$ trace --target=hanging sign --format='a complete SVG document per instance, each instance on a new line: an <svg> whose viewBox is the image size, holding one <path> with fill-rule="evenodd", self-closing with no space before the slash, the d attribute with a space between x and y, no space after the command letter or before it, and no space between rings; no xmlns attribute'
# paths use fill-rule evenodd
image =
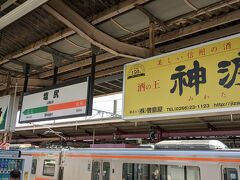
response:
<svg viewBox="0 0 240 180"><path fill-rule="evenodd" d="M124 108L123 113L124 119L154 118L175 117L186 115L195 116L204 113L209 114L223 112L235 112L240 110L240 34L232 36L192 47L165 54L126 65L124 73Z"/></svg>
<svg viewBox="0 0 240 180"><path fill-rule="evenodd" d="M66 118L84 116L91 115L92 105L93 104L89 104L89 100L90 96L89 91L89 78L84 78L84 79L72 81L61 84L56 85L49 88L42 89L38 91L27 93L24 95L23 100L19 123L25 123L37 121L49 120Z"/></svg>
<svg viewBox="0 0 240 180"><path fill-rule="evenodd" d="M4 96L0 97L0 132L13 131L15 127L16 119L16 117L18 109L19 98L17 97L14 98L14 96L6 95L8 96Z"/></svg>

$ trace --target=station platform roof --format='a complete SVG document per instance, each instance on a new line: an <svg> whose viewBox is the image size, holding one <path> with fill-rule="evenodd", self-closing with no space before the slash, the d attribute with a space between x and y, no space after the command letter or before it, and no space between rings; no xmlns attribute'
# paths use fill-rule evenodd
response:
<svg viewBox="0 0 240 180"><path fill-rule="evenodd" d="M153 129L155 133L155 141L158 141L162 139L186 139L197 138L204 139L209 138L215 139L239 139L240 131L239 127L240 123L240 117L239 113L234 115L227 115L206 117L202 117L179 119L175 119L133 122L129 122L117 117L112 117L101 119L94 119L87 121L75 121L67 123L61 123L42 125L35 125L18 127L13 134L13 143L32 143L38 145L44 145L48 143L55 143L64 139L67 142L74 142L78 141L92 144L93 139L97 142L127 142L139 139L150 141L150 133ZM238 140L238 144L240 145L240 141Z"/></svg>
<svg viewBox="0 0 240 180"><path fill-rule="evenodd" d="M173 4L166 0L91 0L85 1L63 0L46 0L42 1L20 0L0 0L0 94L4 95L7 88L12 94L17 83L18 94L22 94L24 82L24 66L27 62L31 67L28 91L52 85L54 64L53 54L63 59L58 70L58 83L91 75L91 44L98 45L100 50L97 56L96 73L96 78L94 92L95 96L105 95L122 91L123 75L123 65L150 56L148 48L155 46L154 56L234 34L240 33L240 0L175 0ZM64 137L74 140L78 138L82 140L91 138L94 133L100 139L112 139L114 134L127 138L148 137L150 127L154 126L162 137L220 136L226 134L233 136L240 135L240 125L239 114L233 115L221 115L217 116L147 121L138 123L124 121L120 118L114 118L84 122L51 125L51 129L57 132L60 131ZM28 138L29 142L57 141L59 137L50 133L46 133L46 127L31 127L19 127L13 135L13 143L25 142ZM149 39L149 27L152 22L154 26L154 41Z"/></svg>
<svg viewBox="0 0 240 180"><path fill-rule="evenodd" d="M135 61L144 56L140 54L130 54L124 44L130 44L136 47L141 47L143 51L149 48L149 20L154 21L155 25L155 38L154 43L156 48L155 54L159 54L172 51L222 37L239 32L239 0L225 0L227 1L215 0L202 1L194 0L176 0L172 4L165 0L119 0L103 1L99 0L77 1L61 0L61 4L73 13L77 13L78 18L83 18L88 23L92 25L92 31L97 32L99 30L122 43L122 50L117 51L116 47L105 47L105 45L100 45L102 49L97 57L95 95L101 95L122 91L122 79L123 65L127 63ZM1 22L2 26L0 30L1 38L0 45L1 83L0 90L3 94L7 84L7 76L10 72L11 76L12 88L18 80L19 92L22 92L24 63L29 63L31 66L30 80L28 90L30 90L51 85L53 76L53 53L65 58L59 68L58 82L60 82L90 75L91 53L91 43L95 43L97 40L87 40L80 36L79 33L66 26L71 22L71 15L63 15L59 6L60 2L52 0L43 5L35 6L36 8L30 11L31 4L24 7L30 12L14 21L6 26ZM11 13L19 13L21 5L29 1L19 0L11 1L3 0L0 3L4 8L5 3L10 2L9 7L1 11L0 16L9 15L7 14L11 9ZM14 17L8 17L5 21L11 21ZM81 24L74 25L81 29ZM99 38L97 34L95 39Z"/></svg>

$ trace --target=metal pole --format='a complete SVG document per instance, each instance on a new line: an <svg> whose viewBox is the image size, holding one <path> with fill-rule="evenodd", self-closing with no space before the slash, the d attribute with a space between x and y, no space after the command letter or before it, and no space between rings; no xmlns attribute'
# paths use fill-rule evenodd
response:
<svg viewBox="0 0 240 180"><path fill-rule="evenodd" d="M11 74L9 73L7 77L7 84L5 92L5 95L8 95L11 87ZM7 129L6 130L3 134L3 143L7 143L8 141L9 134L10 130L10 126L5 128ZM12 112L11 113L12 115ZM11 122L10 123L11 125Z"/></svg>
<svg viewBox="0 0 240 180"><path fill-rule="evenodd" d="M18 82L17 81L15 85L14 96L13 102L12 115L15 111L15 107L17 95ZM9 126L10 132L14 131L15 130L10 128L13 127L12 128L16 126L14 124L10 124L10 127ZM12 121L11 119L11 123L13 121L14 122L16 121L12 119L12 118L11 116Z"/></svg>
<svg viewBox="0 0 240 180"><path fill-rule="evenodd" d="M57 84L58 71L58 67L56 66L54 66L54 72L53 81L53 85Z"/></svg>
<svg viewBox="0 0 240 180"><path fill-rule="evenodd" d="M91 76L90 80L89 93L90 94L89 99L89 108L87 109L90 111L86 114L91 115L92 115L93 101L94 90L95 76L95 72L96 60L96 56L99 50L99 48L93 45L92 46L92 56L91 71Z"/></svg>
<svg viewBox="0 0 240 180"><path fill-rule="evenodd" d="M8 141L10 143L12 139L12 134L15 129L16 123L16 116L13 116L13 114L15 111L15 107L17 95L18 82L16 82L15 87L14 94L13 105L11 115L11 120L9 124L9 128ZM15 119L12 118L14 117Z"/></svg>
<svg viewBox="0 0 240 180"><path fill-rule="evenodd" d="M10 72L7 76L7 85L5 93L5 95L8 95L11 87L11 76Z"/></svg>
<svg viewBox="0 0 240 180"><path fill-rule="evenodd" d="M92 57L91 72L91 76L90 80L89 93L90 93L89 100L89 110L88 115L89 115L93 114L91 113L92 111L94 91L95 76L95 72L96 58L96 54L94 53L92 53Z"/></svg>
<svg viewBox="0 0 240 180"><path fill-rule="evenodd" d="M95 127L93 130L93 144L95 144Z"/></svg>
<svg viewBox="0 0 240 180"><path fill-rule="evenodd" d="M27 92L28 81L30 73L30 65L29 64L25 64L24 75L25 76L24 83L23 93Z"/></svg>
<svg viewBox="0 0 240 180"><path fill-rule="evenodd" d="M117 100L114 100L113 103L113 113L115 117L117 114Z"/></svg>
<svg viewBox="0 0 240 180"><path fill-rule="evenodd" d="M154 56L155 52L155 25L154 21L150 20L149 33L149 41L150 55L153 56Z"/></svg>

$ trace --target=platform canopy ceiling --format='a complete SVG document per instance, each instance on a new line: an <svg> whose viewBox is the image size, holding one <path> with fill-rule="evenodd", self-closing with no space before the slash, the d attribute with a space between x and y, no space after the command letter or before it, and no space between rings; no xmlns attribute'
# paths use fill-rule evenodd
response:
<svg viewBox="0 0 240 180"><path fill-rule="evenodd" d="M65 81L89 75L90 71L91 57L91 44L97 44L101 49L97 58L96 75L96 79L107 78L100 81L96 84L95 91L95 95L106 94L121 91L123 65L130 62L150 56L148 52L150 46L149 37L149 26L150 22L154 22L155 26L154 30L155 34L155 54L159 54L214 39L239 32L239 0L175 0L173 4L166 0L110 0L106 1L98 0L80 1L70 0L63 0L59 1L53 0L39 7L0 30L0 65L1 85L0 89L5 89L7 82L6 76L10 73L12 80L23 78L24 63L31 64L31 79L38 79L38 83L29 84L29 90L44 86L47 83L40 83L48 81L47 85L51 84L51 80L53 77L53 53L59 53L67 56L62 63L59 69L59 82ZM8 13L15 10L29 1L19 0L1 0L0 4L4 9L0 11L2 17ZM86 21L91 29L84 29L80 23L73 22L76 17ZM67 7L73 14L61 12L61 7ZM104 37L107 41L102 41L100 37ZM94 33L86 34L90 30Z"/></svg>

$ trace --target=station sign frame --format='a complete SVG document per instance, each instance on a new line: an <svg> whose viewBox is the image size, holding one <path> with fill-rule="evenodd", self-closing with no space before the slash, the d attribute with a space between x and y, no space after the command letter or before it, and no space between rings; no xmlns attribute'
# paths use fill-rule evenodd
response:
<svg viewBox="0 0 240 180"><path fill-rule="evenodd" d="M24 93L19 119L19 123L21 124L25 123L38 122L45 121L62 119L78 117L88 116L92 115L92 100L93 96L90 91L91 81L91 77L86 77L74 80L65 82L48 87L39 89L32 91ZM50 92L61 89L66 88L68 88L72 86L80 86L84 83L88 83L84 85L83 86L87 89L83 89L84 93L86 93L85 95L85 99L81 100L77 99L74 101L69 102L65 102L58 104L46 104L42 106L39 106L43 108L41 109L44 110L48 110L50 105L51 107L55 106L55 109L51 111L58 111L60 110L56 109L56 105L60 105L74 106L81 107L85 106L86 107L84 113L78 113L59 116L50 117L42 118L35 118L28 120L22 118L24 118L24 114L23 113L27 114L35 112L36 107L30 108L32 107L25 107L24 100L27 97L34 96L39 96L39 94L43 94L50 91ZM44 113L45 112L41 111L40 113ZM71 109L71 106L67 108ZM69 92L70 94L74 92ZM60 109L61 111L61 106Z"/></svg>
<svg viewBox="0 0 240 180"><path fill-rule="evenodd" d="M0 132L14 131L16 122L18 108L19 98L18 96L7 95L5 96L1 96L0 99L0 112L1 110L0 117Z"/></svg>
<svg viewBox="0 0 240 180"><path fill-rule="evenodd" d="M124 66L123 89L123 105L122 112L124 120L140 121L155 120L190 117L209 116L224 114L233 114L240 111L240 102L239 98L235 99L233 97L231 93L223 94L228 91L222 86L226 85L227 73L234 74L232 66L234 67L234 58L239 59L240 53L239 49L240 33L221 38L189 47L166 53L138 61L127 64ZM202 70L208 59L212 66L213 65L211 55L215 55L213 59L215 64L212 70L215 74L210 74L211 83L216 75L221 76L217 81L214 81L215 85L211 84L203 88L200 86L200 90L205 91L224 83L221 87L222 94L231 97L230 101L220 99L218 103L214 104L214 108L209 108L200 102L199 96L195 96L194 87L190 86L188 82L184 82L187 88L184 87L191 100L187 104L183 104L187 101L185 96L185 102L177 104L175 101L179 101L179 97L183 97L184 93L180 95L181 91L175 88L179 86L178 80L175 75L179 72L186 75L184 78L188 76L188 68L192 73L195 67L196 67ZM203 63L203 57L193 58L188 63L186 59L187 53L197 51L205 48L209 52L206 56ZM211 93L206 92L206 104L209 104L208 100L215 101L216 97L211 89ZM160 94L158 91L160 81L161 83L161 89L164 85L165 91L169 94ZM229 42L232 42L232 49L225 52L224 48L226 48ZM150 91L142 92L143 84L149 86ZM166 99L173 102L174 106L169 106L170 103L166 103ZM173 91L179 93L178 98L176 95L171 97ZM222 52L211 53L211 50L216 51L222 48ZM167 79L170 83L161 79L165 75L167 75ZM147 107L151 107L151 113L146 113ZM178 110L174 107L189 108L185 110L184 109ZM233 104L238 103L238 105L231 105L232 99L234 99ZM170 107L168 113L165 107ZM153 64L158 65L160 67L154 67ZM216 93L221 92L217 88ZM142 108L145 112L141 114ZM214 96L212 99L207 96ZM205 69L209 70L209 65ZM195 91L197 95L199 89ZM158 95L154 99L153 95ZM236 86L234 91L236 95ZM226 105L226 107L221 107L222 105ZM229 58L225 57L230 54ZM150 101L156 102L151 104ZM143 87L147 90L147 86ZM189 106L191 102L193 106ZM156 113L152 113L154 109ZM152 95L145 95L150 93ZM159 69L164 66L165 68ZM190 108L195 108L194 110Z"/></svg>

